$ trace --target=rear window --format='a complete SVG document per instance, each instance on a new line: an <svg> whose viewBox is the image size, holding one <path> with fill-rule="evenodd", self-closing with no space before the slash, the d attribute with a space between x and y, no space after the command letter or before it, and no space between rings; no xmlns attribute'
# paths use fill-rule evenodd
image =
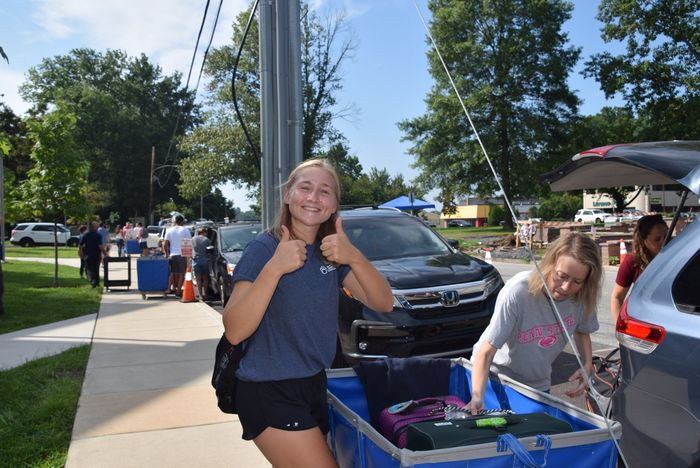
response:
<svg viewBox="0 0 700 468"><path fill-rule="evenodd" d="M673 284L672 291L672 296L677 308L683 312L700 313L700 288L698 288L698 278L700 278L700 252L697 252L694 256L685 266L677 277Z"/></svg>
<svg viewBox="0 0 700 468"><path fill-rule="evenodd" d="M343 218L343 229L355 246L370 260L377 260L407 257L444 255L451 253L450 249L435 232L430 229L417 219L407 217L377 218L348 218Z"/></svg>
<svg viewBox="0 0 700 468"><path fill-rule="evenodd" d="M29 225L17 225L14 229L14 230L19 231L25 230L28 226Z"/></svg>

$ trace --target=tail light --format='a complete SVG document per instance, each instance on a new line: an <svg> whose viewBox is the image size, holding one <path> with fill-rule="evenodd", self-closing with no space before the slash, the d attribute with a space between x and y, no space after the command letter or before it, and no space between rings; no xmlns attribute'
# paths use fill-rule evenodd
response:
<svg viewBox="0 0 700 468"><path fill-rule="evenodd" d="M632 350L645 354L649 354L654 351L659 344L664 340L666 332L663 327L638 320L631 317L627 314L628 299L622 305L616 325L616 337L620 343Z"/></svg>
<svg viewBox="0 0 700 468"><path fill-rule="evenodd" d="M14 228L11 232L11 237L15 237L16 231Z"/></svg>

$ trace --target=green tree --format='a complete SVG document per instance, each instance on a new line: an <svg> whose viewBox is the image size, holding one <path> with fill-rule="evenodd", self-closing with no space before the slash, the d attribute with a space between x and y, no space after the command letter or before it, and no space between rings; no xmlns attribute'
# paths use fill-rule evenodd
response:
<svg viewBox="0 0 700 468"><path fill-rule="evenodd" d="M594 54L585 64L584 76L596 78L607 98L619 94L638 115L646 130L643 140L696 139L698 135L697 123L700 118L700 29L700 0L602 0L599 6L598 19L604 23L602 37L605 42L618 41L625 43L625 53L614 55L609 52Z"/></svg>
<svg viewBox="0 0 700 468"><path fill-rule="evenodd" d="M149 200L151 147L156 146L156 166L175 166L177 159L173 137L184 134L198 119L192 93L182 88L180 74L163 76L160 67L151 64L146 56L130 57L121 51L111 50L101 53L91 49L74 49L69 54L45 59L36 67L30 69L20 91L25 100L34 103L30 113L39 117L59 101L78 117L72 135L79 151L89 163L88 181L94 184L96 209L104 220L112 211L118 211L123 217L147 214ZM154 191L154 205L172 198L181 201L177 192L178 175L174 168L156 172L158 185ZM175 135L173 129L179 121Z"/></svg>
<svg viewBox="0 0 700 468"><path fill-rule="evenodd" d="M212 182L230 181L238 188L257 192L260 182L259 142L260 138L260 83L258 73L258 23L253 20L238 66L235 85L237 102L251 139L249 144L235 115L231 89L231 71L234 67L236 54L248 19L248 12L241 12L233 25L233 44L213 50L209 55L204 72L209 78L206 101L208 111L204 115L204 125L184 138L181 148L192 160L182 167L202 175ZM304 6L301 34L302 57L303 159L309 159L342 138L333 125L333 119L348 112L347 108L339 108L336 97L342 88L342 64L350 57L355 46L350 34L346 33L346 20L342 14L327 17L322 21L315 12ZM187 186L195 182L181 173L183 194L196 190ZM202 145L208 148L189 154L193 148ZM199 157L206 152L207 158ZM251 142L257 150L251 149Z"/></svg>
<svg viewBox="0 0 700 468"><path fill-rule="evenodd" d="M20 210L26 212L27 216L40 218L49 217L56 223L60 216L84 214L86 203L86 178L88 166L81 158L73 137L77 119L71 112L59 104L56 108L39 119L32 119L28 122L30 136L35 142L30 155L35 165L28 171L28 178L21 183L19 190L22 196L17 202ZM58 287L58 246L55 231L54 234L55 260L54 287Z"/></svg>
<svg viewBox="0 0 700 468"><path fill-rule="evenodd" d="M562 32L562 25L569 19L573 7L571 3L559 0L430 0L428 6L432 13L430 28L474 123L501 179L507 197L530 196L535 190L532 180L540 173L535 160L550 158L562 154L562 143L568 140L569 124L577 112L578 98L568 89L567 78L581 53L579 49L567 46L567 35ZM438 198L449 212L456 197L463 195L491 196L498 188L435 51L431 49L428 53L430 72L436 82L426 98L428 112L417 118L400 122L399 126L413 146L410 151L416 158L415 164L422 172L416 181L424 188L440 188L441 194Z"/></svg>
<svg viewBox="0 0 700 468"><path fill-rule="evenodd" d="M341 187L341 205L349 206L366 205L378 205L397 197L413 191L417 198L424 197L424 192L410 186L405 183L402 175L392 176L384 169L371 168L369 174L365 174L364 170L357 157L349 154L349 149L345 143L340 142L333 145L325 152L318 155L331 161L335 167L339 176Z"/></svg>
<svg viewBox="0 0 700 468"><path fill-rule="evenodd" d="M540 207L538 211L538 216L546 220L554 220L558 219L571 220L578 209L582 208L582 197L580 193L553 193L546 197L540 200Z"/></svg>

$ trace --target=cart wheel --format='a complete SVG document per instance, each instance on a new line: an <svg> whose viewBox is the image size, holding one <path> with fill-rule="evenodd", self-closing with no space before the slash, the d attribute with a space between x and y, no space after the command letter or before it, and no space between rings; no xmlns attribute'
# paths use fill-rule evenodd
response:
<svg viewBox="0 0 700 468"><path fill-rule="evenodd" d="M146 294L142 294L142 299L145 300L146 300Z"/></svg>

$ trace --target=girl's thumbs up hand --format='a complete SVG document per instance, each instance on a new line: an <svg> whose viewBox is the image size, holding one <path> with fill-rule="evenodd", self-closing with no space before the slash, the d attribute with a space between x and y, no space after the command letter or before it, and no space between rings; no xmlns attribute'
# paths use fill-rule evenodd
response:
<svg viewBox="0 0 700 468"><path fill-rule="evenodd" d="M335 221L336 233L323 238L321 245L321 251L325 258L330 262L338 264L352 264L358 257L362 258L361 254L351 242L345 233L342 226L342 220L339 216Z"/></svg>
<svg viewBox="0 0 700 468"><path fill-rule="evenodd" d="M281 236L280 241L273 256L270 261L273 262L277 270L281 275L292 272L302 267L307 257L307 251L305 242L300 240L292 239L288 228L284 224L281 227Z"/></svg>

